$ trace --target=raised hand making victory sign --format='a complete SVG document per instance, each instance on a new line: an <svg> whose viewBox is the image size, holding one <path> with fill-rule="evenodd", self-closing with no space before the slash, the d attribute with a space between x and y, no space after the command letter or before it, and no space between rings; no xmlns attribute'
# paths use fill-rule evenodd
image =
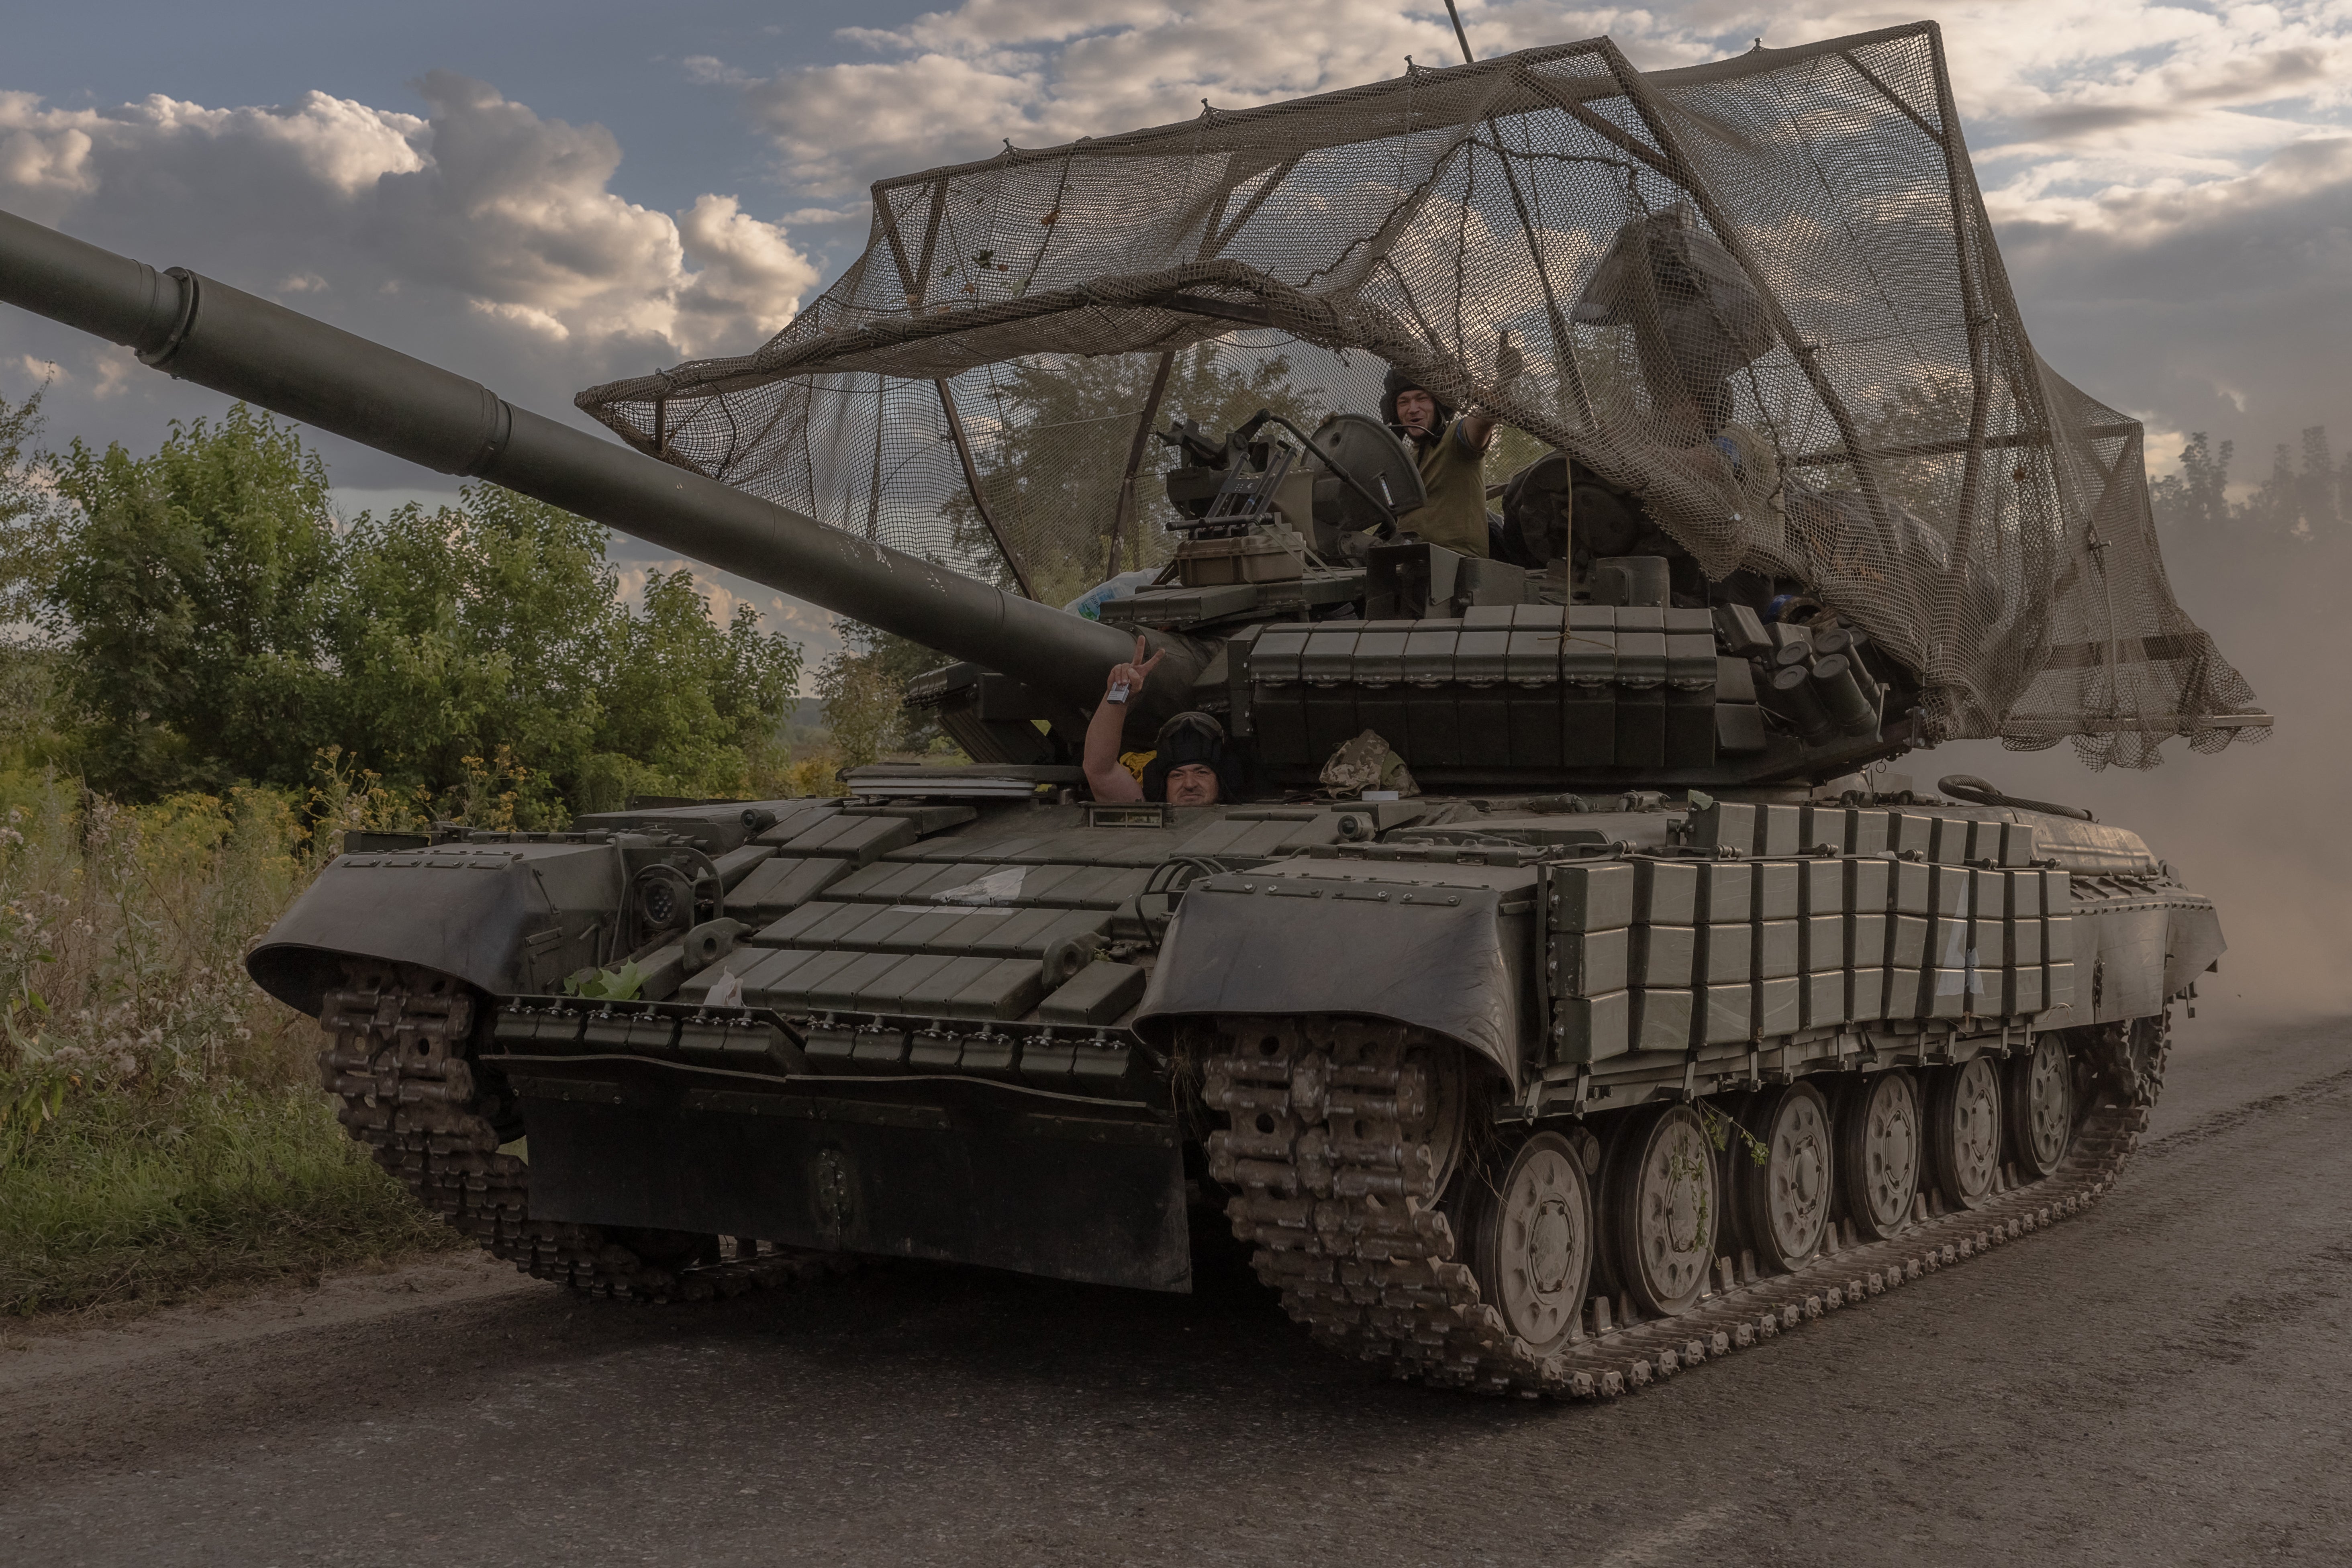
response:
<svg viewBox="0 0 2352 1568"><path fill-rule="evenodd" d="M1095 799L1104 802L1161 801L1179 805L1207 805L1230 797L1228 750L1223 728L1210 715L1197 711L1179 713L1161 727L1156 741L1154 759L1145 767L1141 783L1119 761L1128 707L1165 656L1165 650L1150 652L1147 637L1137 635L1134 659L1113 666L1108 673L1104 698L1090 721L1084 749L1084 772Z"/></svg>

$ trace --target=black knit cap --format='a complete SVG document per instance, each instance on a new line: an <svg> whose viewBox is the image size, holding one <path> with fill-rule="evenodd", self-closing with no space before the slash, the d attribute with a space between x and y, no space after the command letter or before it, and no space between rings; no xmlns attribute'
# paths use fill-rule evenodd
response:
<svg viewBox="0 0 2352 1568"><path fill-rule="evenodd" d="M1242 772L1230 748L1225 731L1214 718L1203 711L1187 711L1173 716L1161 727L1155 743L1155 757L1143 768L1142 787L1146 800L1166 801L1168 774L1176 767L1195 763L1209 766L1219 775L1221 800L1229 802L1239 798L1243 788Z"/></svg>
<svg viewBox="0 0 2352 1568"><path fill-rule="evenodd" d="M1382 399L1382 420L1389 426L1401 427L1402 423L1397 415L1397 403L1401 395L1407 390L1416 389L1428 393L1436 405L1435 421L1433 433L1443 430L1454 416L1454 410L1419 380L1402 368L1391 365L1385 380Z"/></svg>

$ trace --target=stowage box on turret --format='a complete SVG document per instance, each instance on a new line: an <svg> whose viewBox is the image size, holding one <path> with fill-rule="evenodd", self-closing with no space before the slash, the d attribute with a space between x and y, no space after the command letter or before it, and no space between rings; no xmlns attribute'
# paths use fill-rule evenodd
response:
<svg viewBox="0 0 2352 1568"><path fill-rule="evenodd" d="M386 1169L501 1258L583 1289L707 1297L792 1278L860 1254L1181 1291L1192 1279L1192 1217L1220 1214L1261 1278L1328 1344L1397 1374L1486 1391L1609 1395L1853 1304L2072 1214L2114 1181L2161 1079L2168 1005L2222 952L2211 907L2128 831L1948 778L1931 795L1881 772L1889 759L1968 735L2144 761L2166 734L2207 750L2268 721L2153 574L2137 429L2048 373L2023 339L1960 144L1937 36L1929 26L1644 77L1602 39L878 185L868 254L782 335L744 361L706 362L582 398L625 445L513 408L480 386L205 278L160 273L0 214L0 298L133 347L147 364L442 470L490 479L942 650L912 700L929 707L971 760L852 771L844 798L723 802L583 816L566 831L355 835L250 959L252 976L326 1029L325 1085ZM824 397L929 397L945 480L1024 583L1007 481L956 412L955 380L996 362L1115 353L1160 374L1083 521L1094 557L1158 568L1142 586L1058 611L762 497L827 494L803 463ZM1229 435L1160 406L1171 355L1197 347L1323 357L1330 406L1243 419ZM1161 661L1095 731L1111 751L1145 749L1177 713L1206 713L1232 766L1213 791L1174 803L1116 777L1087 748L1108 679L1139 640ZM1430 542L1443 442L1530 432L1549 454L1496 488L1484 551ZM1367 397L1364 365L1422 390L1442 424L1400 439ZM1148 435L1177 449L1163 512L1148 482ZM621 970L634 993L584 999L579 978Z"/></svg>

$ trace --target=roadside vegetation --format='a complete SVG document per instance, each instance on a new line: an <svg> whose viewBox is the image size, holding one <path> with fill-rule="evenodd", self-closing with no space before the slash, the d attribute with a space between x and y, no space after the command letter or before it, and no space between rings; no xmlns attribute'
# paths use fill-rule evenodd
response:
<svg viewBox="0 0 2352 1568"><path fill-rule="evenodd" d="M239 787L224 795L181 793L146 805L121 805L45 770L0 773L0 984L5 984L5 1102L0 1102L0 1311L15 1314L163 1298L233 1280L315 1275L320 1268L446 1245L445 1233L344 1136L317 1084L311 1022L266 997L243 974L242 952L310 878L322 837L279 791Z"/></svg>
<svg viewBox="0 0 2352 1568"><path fill-rule="evenodd" d="M246 410L176 427L156 451L37 450L38 399L0 406L0 1314L21 1315L170 1300L222 1284L283 1279L458 1244L346 1138L318 1084L316 1025L260 994L242 959L353 828L401 829L440 818L486 826L553 827L635 798L832 793L839 766L903 744L896 694L923 655L867 636L827 668L846 748L826 728L794 730L802 651L743 608L721 625L688 574L656 574L625 598L599 527L488 487L467 490L457 507L337 517L323 466L290 428Z"/></svg>

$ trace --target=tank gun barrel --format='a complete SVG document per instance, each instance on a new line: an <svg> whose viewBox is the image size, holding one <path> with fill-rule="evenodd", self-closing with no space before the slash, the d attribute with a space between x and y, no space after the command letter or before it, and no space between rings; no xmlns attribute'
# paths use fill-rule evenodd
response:
<svg viewBox="0 0 2352 1568"><path fill-rule="evenodd" d="M1109 667L1133 655L1132 635L1011 594L506 402L478 383L181 268L163 271L0 211L0 300L132 349L146 365L446 474L482 479L951 655L974 661L1086 706L1097 699ZM1179 679L1153 682L1139 721L1153 721L1181 708L1204 655L1188 639L1156 636Z"/></svg>

